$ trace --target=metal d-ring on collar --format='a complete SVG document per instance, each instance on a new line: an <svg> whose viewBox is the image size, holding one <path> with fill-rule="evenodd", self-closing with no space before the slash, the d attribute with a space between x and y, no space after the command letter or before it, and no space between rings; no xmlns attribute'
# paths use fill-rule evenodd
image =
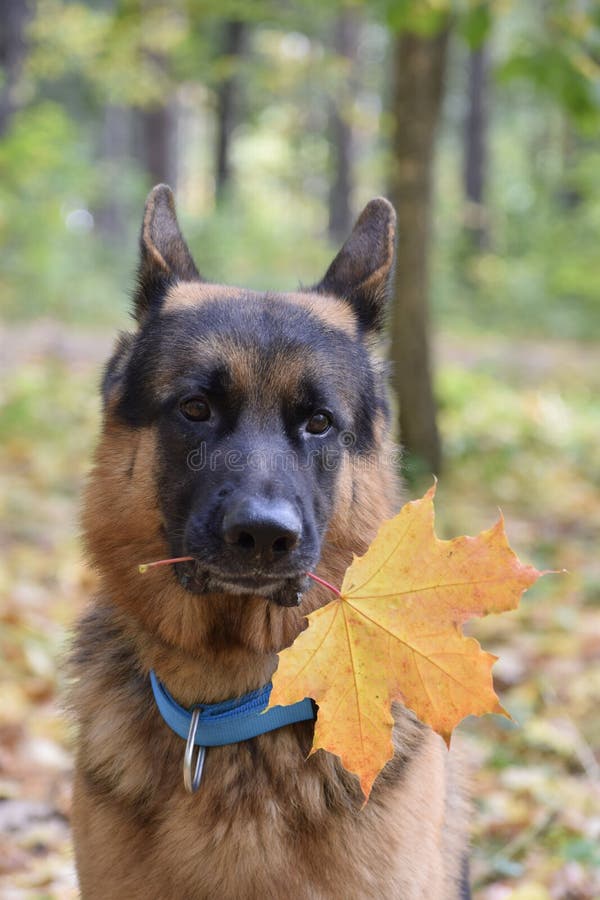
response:
<svg viewBox="0 0 600 900"><path fill-rule="evenodd" d="M270 682L262 687L245 695L213 704L203 704L190 709L180 706L151 669L150 680L153 694L159 712L168 727L186 742L183 768L184 784L187 791L194 793L200 785L207 748L238 743L297 722L316 719L317 707L309 697L289 705L268 707L272 686ZM194 747L199 750L194 767Z"/></svg>
<svg viewBox="0 0 600 900"><path fill-rule="evenodd" d="M207 748L199 745L194 774L192 776L192 767L196 734L200 718L201 707L196 707L192 712L184 757L183 770L184 785L186 790L191 794L195 793L200 785Z"/></svg>

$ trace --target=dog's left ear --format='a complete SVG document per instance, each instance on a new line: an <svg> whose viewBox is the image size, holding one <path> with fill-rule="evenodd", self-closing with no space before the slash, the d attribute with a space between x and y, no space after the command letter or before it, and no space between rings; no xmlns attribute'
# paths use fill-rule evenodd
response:
<svg viewBox="0 0 600 900"><path fill-rule="evenodd" d="M370 201L361 213L351 234L333 261L322 280L313 290L322 293L329 293L346 300L352 305L363 328L368 331L380 331L384 322L385 309L395 256L396 213L388 199L379 197Z"/></svg>
<svg viewBox="0 0 600 900"><path fill-rule="evenodd" d="M188 247L182 235L177 220L173 192L167 185L159 184L150 193L146 202L140 241L140 259L135 296L135 316L139 323L145 318L151 308L159 306L168 287L179 280L202 280L199 274Z"/></svg>

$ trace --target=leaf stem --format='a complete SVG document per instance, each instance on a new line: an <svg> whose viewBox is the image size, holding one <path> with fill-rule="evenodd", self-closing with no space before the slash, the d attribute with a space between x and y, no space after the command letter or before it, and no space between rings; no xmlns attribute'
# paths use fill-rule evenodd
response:
<svg viewBox="0 0 600 900"><path fill-rule="evenodd" d="M326 587L336 595L340 598L342 596L340 591L330 583L316 575L310 572L306 572L305 574L314 581Z"/></svg>
<svg viewBox="0 0 600 900"><path fill-rule="evenodd" d="M194 557L188 556L176 557L178 558L165 559L139 565L138 570L140 574L143 574L150 568L187 561L193 561Z"/></svg>

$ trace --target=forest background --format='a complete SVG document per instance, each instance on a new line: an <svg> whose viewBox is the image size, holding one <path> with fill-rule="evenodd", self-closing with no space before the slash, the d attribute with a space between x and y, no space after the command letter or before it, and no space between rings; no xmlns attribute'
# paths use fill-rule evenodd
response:
<svg viewBox="0 0 600 900"><path fill-rule="evenodd" d="M438 473L438 519L441 536L478 532L504 510L509 538L522 559L543 568L567 568L570 574L545 580L523 599L520 611L477 623L472 632L500 656L495 679L514 723L491 716L459 728L472 760L475 804L472 873L475 896L487 900L592 900L600 895L600 453L600 7L592 0L373 0L369 2L156 0L3 0L0 28L0 372L1 493L0 654L0 892L6 898L76 897L69 829L72 734L60 705L61 661L71 624L93 590L94 578L81 559L77 505L99 425L98 378L116 329L126 328L144 197L152 184L165 180L175 189L183 230L202 271L211 279L252 287L289 289L318 280L364 204L378 193L390 196L399 214L398 264L389 330L397 431L406 448L407 495L417 497Z"/></svg>

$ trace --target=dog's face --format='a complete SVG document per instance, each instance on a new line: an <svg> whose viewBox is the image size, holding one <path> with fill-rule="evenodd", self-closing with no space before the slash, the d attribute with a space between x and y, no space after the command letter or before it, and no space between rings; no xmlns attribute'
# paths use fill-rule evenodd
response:
<svg viewBox="0 0 600 900"><path fill-rule="evenodd" d="M104 392L111 402L111 415L131 429L153 428L157 434L155 472L162 527L171 555L194 557L174 568L181 585L192 593L258 594L284 606L298 604L308 571L316 567L338 494L340 471L348 454L368 454L375 445L374 428L388 414L382 378L370 355L368 341L380 327L393 256L394 213L386 200L371 201L321 283L311 290L288 294L263 294L206 283L200 277L178 228L170 190L160 186L149 196L142 234L142 254L135 308L140 330L122 341L107 369Z"/></svg>

